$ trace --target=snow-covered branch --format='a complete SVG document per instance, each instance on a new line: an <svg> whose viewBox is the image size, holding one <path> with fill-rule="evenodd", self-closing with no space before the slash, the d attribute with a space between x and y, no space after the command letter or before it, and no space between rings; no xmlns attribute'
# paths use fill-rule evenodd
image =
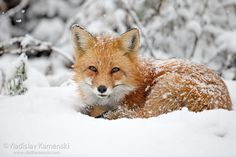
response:
<svg viewBox="0 0 236 157"><path fill-rule="evenodd" d="M0 55L7 53L19 54L24 53L28 56L38 56L45 55L49 56L52 52L55 52L59 54L65 58L69 61L73 63L73 59L70 55L56 47L51 45L51 43L38 40L29 35L24 35L26 36L12 38L6 41L1 42L0 45Z"/></svg>
<svg viewBox="0 0 236 157"><path fill-rule="evenodd" d="M92 0L88 0L86 1L85 1L81 4L79 5L81 5L79 10L78 11L75 15L75 16L70 17L67 21L65 25L65 28L61 35L61 37L57 42L56 44L61 44L65 42L68 38L68 34L70 34L70 28L75 22L76 24L76 20L77 20L80 13L90 5L92 5L90 4L94 1Z"/></svg>
<svg viewBox="0 0 236 157"><path fill-rule="evenodd" d="M124 5L125 9L127 12L131 17L134 21L137 26L139 27L141 34L144 39L144 41L148 49L151 56L153 57L155 56L153 50L152 45L150 44L146 35L147 33L145 29L139 19L135 12L133 11L131 7L130 8L124 0L122 0L122 2Z"/></svg>

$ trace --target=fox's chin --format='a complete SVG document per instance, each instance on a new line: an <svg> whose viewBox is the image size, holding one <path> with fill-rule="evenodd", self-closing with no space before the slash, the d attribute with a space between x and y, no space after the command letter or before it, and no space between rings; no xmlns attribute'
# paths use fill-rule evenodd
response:
<svg viewBox="0 0 236 157"><path fill-rule="evenodd" d="M97 97L102 99L105 98L109 98L110 96L111 95L106 95L100 94L98 95L97 96Z"/></svg>

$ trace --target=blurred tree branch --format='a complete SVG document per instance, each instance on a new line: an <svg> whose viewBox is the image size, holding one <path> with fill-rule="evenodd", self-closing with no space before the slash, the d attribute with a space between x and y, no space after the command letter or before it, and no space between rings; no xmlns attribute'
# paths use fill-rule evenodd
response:
<svg viewBox="0 0 236 157"><path fill-rule="evenodd" d="M67 38L67 35L70 34L70 30L72 25L77 22L75 21L78 19L78 15L85 9L93 3L93 0L86 0L88 1L84 1L80 4L80 8L79 10L75 15L68 19L65 25L65 30L66 31L62 32L61 37L56 43L56 45L57 45L61 44L65 42Z"/></svg>
<svg viewBox="0 0 236 157"><path fill-rule="evenodd" d="M48 56L53 52L55 52L59 54L72 63L73 63L73 58L65 52L54 46L53 47L51 43L38 40L29 35L24 35L26 36L12 38L6 41L1 42L0 45L0 55L2 55L5 53L20 54L24 53L28 56L30 57L33 56L39 56L44 55Z"/></svg>
<svg viewBox="0 0 236 157"><path fill-rule="evenodd" d="M12 8L6 11L5 15L8 16L13 16L18 12L19 12L25 8L29 3L29 0L21 0L19 4Z"/></svg>
<svg viewBox="0 0 236 157"><path fill-rule="evenodd" d="M139 28L142 36L143 36L144 40L145 43L148 49L151 56L154 57L155 57L153 51L152 45L148 42L148 38L146 36L147 33L145 29L141 23L138 17L135 12L135 11L132 10L127 4L124 0L122 0L122 3L125 5L122 5L126 8L124 8L131 17L135 23Z"/></svg>

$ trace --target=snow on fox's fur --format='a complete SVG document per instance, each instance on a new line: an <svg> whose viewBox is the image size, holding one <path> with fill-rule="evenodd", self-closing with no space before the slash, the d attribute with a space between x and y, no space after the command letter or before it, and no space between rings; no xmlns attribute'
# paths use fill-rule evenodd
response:
<svg viewBox="0 0 236 157"><path fill-rule="evenodd" d="M75 55L75 62L74 66L75 76L74 78L79 87L81 98L87 106L83 111L92 116L96 116L106 111L107 113L103 115L105 118L114 119L125 117L132 118L140 117L141 118L146 118L181 109L182 107L186 107L191 111L198 112L204 110L219 108L230 110L232 109L232 103L226 86L220 77L213 71L202 65L194 64L184 60L178 59L173 59L157 62L152 62L148 60L143 60L138 57L139 45L139 33L137 29L133 29L114 38L108 37L97 37L92 35L76 24L72 28L72 38Z"/></svg>

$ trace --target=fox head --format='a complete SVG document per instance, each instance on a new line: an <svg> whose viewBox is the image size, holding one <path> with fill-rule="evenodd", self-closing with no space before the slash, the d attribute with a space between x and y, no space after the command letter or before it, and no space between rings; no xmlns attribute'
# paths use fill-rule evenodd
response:
<svg viewBox="0 0 236 157"><path fill-rule="evenodd" d="M77 25L72 25L72 39L75 56L75 62L74 67L75 75L74 79L79 85L80 92L82 96L86 103L91 105L94 103L100 105L113 104L120 101L124 96L137 87L140 77L138 66L139 35L138 29L132 29L124 33L119 36L114 38L108 37L98 37L94 36L82 28Z"/></svg>

